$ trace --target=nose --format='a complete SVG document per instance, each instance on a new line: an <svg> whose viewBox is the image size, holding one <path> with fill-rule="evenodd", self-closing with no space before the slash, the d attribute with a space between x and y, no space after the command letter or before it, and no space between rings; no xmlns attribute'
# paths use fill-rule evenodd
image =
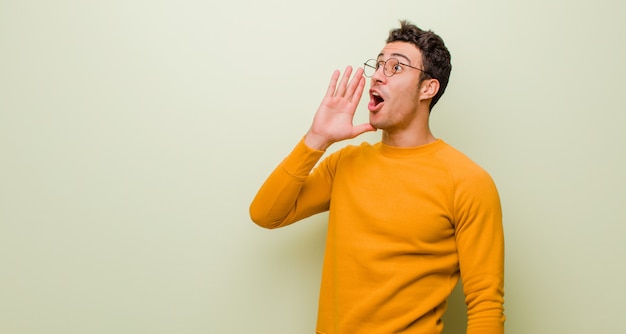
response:
<svg viewBox="0 0 626 334"><path fill-rule="evenodd" d="M387 80L387 76L384 73L384 66L379 66L375 71L371 77L372 81L372 83L379 83L383 82Z"/></svg>

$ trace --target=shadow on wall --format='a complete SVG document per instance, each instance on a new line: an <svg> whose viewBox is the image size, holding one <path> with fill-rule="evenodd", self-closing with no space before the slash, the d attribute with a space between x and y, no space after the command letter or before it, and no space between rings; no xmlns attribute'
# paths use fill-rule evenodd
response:
<svg viewBox="0 0 626 334"><path fill-rule="evenodd" d="M467 308L465 304L461 281L459 282L448 299L448 306L446 312L443 317L444 325L443 334L457 334L466 332L467 320Z"/></svg>

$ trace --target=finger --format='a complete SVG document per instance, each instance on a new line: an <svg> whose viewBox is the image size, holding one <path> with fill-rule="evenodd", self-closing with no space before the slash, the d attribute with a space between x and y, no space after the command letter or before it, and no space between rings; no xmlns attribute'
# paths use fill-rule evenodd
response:
<svg viewBox="0 0 626 334"><path fill-rule="evenodd" d="M326 96L330 96L331 98L334 94L336 89L338 79L340 74L339 70L335 70L332 75L327 89Z"/></svg>
<svg viewBox="0 0 626 334"><path fill-rule="evenodd" d="M365 83L366 81L362 74L363 74L363 69L358 69L353 78L349 88L346 95L350 96L350 101L358 103L361 98L362 94L364 90Z"/></svg>
<svg viewBox="0 0 626 334"><path fill-rule="evenodd" d="M345 94L349 79L352 72L352 68L353 67L350 66L346 67L346 68L339 84L336 91L335 96L344 96Z"/></svg>
<svg viewBox="0 0 626 334"><path fill-rule="evenodd" d="M349 96L353 94L357 87L362 76L362 69L358 68L351 80L348 86L346 91L346 95Z"/></svg>

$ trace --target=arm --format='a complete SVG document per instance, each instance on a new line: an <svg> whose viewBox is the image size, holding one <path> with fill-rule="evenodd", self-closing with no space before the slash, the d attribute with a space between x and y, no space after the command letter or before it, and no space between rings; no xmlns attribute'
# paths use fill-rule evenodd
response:
<svg viewBox="0 0 626 334"><path fill-rule="evenodd" d="M315 173L308 174L324 152L312 149L305 145L302 139L293 150L269 176L256 195L250 206L250 216L253 221L260 226L268 228L275 228L284 226L317 213L327 210L329 204L330 182L324 182L324 177L318 168Z"/></svg>
<svg viewBox="0 0 626 334"><path fill-rule="evenodd" d="M284 226L316 213L327 210L330 194L330 181L326 172L309 173L327 148L335 142L346 139L353 138L364 132L376 130L369 124L362 124L355 127L352 123L353 117L362 94L365 83L362 69L358 69L351 81L352 67L347 67L341 80L339 71L333 72L326 94L315 115L312 126L302 140L285 160L270 175L257 194L250 207L250 215L253 221L262 226L270 228Z"/></svg>
<svg viewBox="0 0 626 334"><path fill-rule="evenodd" d="M467 334L503 334L505 317L503 313L504 277L504 242L501 206L497 190L490 176L485 173L462 186L455 200L459 204L458 219L456 230L456 236L461 276L468 315Z"/></svg>

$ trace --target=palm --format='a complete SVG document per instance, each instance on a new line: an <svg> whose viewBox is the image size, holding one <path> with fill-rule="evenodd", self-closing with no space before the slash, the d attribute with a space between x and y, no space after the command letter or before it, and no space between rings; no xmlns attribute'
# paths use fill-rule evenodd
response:
<svg viewBox="0 0 626 334"><path fill-rule="evenodd" d="M328 87L326 94L319 107L314 118L313 124L309 132L312 135L324 141L329 145L334 142L347 139L353 138L366 131L373 131L376 129L368 123L356 126L352 124L355 112L362 95L365 84L365 80L362 76L362 70L358 69L353 78L349 80L352 68L348 67L339 82L339 71L334 72Z"/></svg>

